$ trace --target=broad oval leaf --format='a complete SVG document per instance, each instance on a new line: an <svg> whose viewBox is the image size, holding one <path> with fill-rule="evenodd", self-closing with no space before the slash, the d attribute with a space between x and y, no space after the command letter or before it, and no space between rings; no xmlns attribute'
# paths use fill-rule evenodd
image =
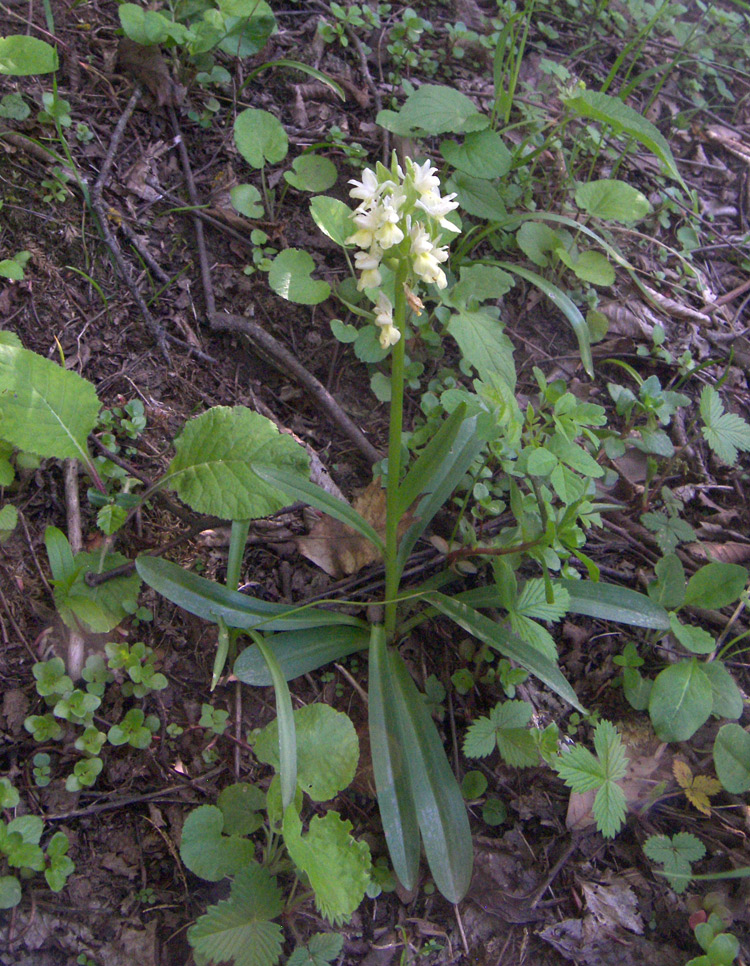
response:
<svg viewBox="0 0 750 966"><path fill-rule="evenodd" d="M508 221L508 214L502 196L496 187L488 181L468 175L462 172L457 172L450 178L450 185L457 193L461 209L475 217L502 224Z"/></svg>
<svg viewBox="0 0 750 966"><path fill-rule="evenodd" d="M211 882L216 882L228 875L238 873L253 860L255 848L251 841L234 835L230 836L222 834L224 819L220 809L212 805L205 805L193 810L187 817L183 825L180 848L180 855L187 868L197 876Z"/></svg>
<svg viewBox="0 0 750 966"><path fill-rule="evenodd" d="M737 600L748 582L748 571L740 565L714 562L702 567L689 579L685 593L684 605L707 609L719 609L732 603Z"/></svg>
<svg viewBox="0 0 750 966"><path fill-rule="evenodd" d="M725 718L734 720L739 719L744 708L744 703L742 695L733 677L721 661L716 660L703 663L702 668L704 673L710 681L712 689L712 714Z"/></svg>
<svg viewBox="0 0 750 966"><path fill-rule="evenodd" d="M483 382L492 382L492 375L499 375L511 389L515 388L516 372L513 360L514 345L506 334L504 325L498 317L498 309L489 308L463 309L452 315L448 324L448 332L457 342L466 361L473 365Z"/></svg>
<svg viewBox="0 0 750 966"><path fill-rule="evenodd" d="M0 75L23 76L51 73L58 69L59 63L56 49L46 42L36 38L24 35L11 35L4 37L0 37Z"/></svg>
<svg viewBox="0 0 750 966"><path fill-rule="evenodd" d="M575 203L589 214L599 218L615 221L625 224L632 224L642 219L649 213L651 206L644 194L625 182L615 179L602 179L578 184L575 194Z"/></svg>
<svg viewBox="0 0 750 966"><path fill-rule="evenodd" d="M494 130L488 129L467 134L462 144L452 141L443 141L440 146L441 155L449 164L472 177L483 179L492 179L504 176L509 172L512 164L512 158L500 135Z"/></svg>
<svg viewBox="0 0 750 966"><path fill-rule="evenodd" d="M711 683L696 658L669 666L659 673L653 683L649 703L649 712L655 732L662 741L686 741L707 721L712 709L713 699Z"/></svg>
<svg viewBox="0 0 750 966"><path fill-rule="evenodd" d="M268 637L268 646L273 652L287 682L366 648L369 640L368 631L363 627L341 626L328 626L323 629L318 628L278 633ZM266 663L258 649L251 646L242 651L234 664L234 674L241 681L249 686L264 687L270 686L272 682Z"/></svg>
<svg viewBox="0 0 750 966"><path fill-rule="evenodd" d="M408 136L418 130L429 134L460 133L482 130L489 126L489 118L479 113L475 104L464 94L453 87L431 84L424 84L408 96L404 104L398 112L387 110L380 111L375 122L396 134Z"/></svg>
<svg viewBox="0 0 750 966"><path fill-rule="evenodd" d="M300 304L317 304L328 298L331 290L327 282L311 278L311 274L315 269L315 263L309 253L301 249L289 248L279 253L272 262L268 277L270 286L274 292L286 300Z"/></svg>
<svg viewBox="0 0 750 966"><path fill-rule="evenodd" d="M308 458L304 449L288 435L280 433L271 421L247 408L215 407L187 423L182 433L175 441L176 455L162 481L163 485L175 490L181 499L196 511L232 520L261 518L285 506L286 496L280 489L264 481L254 471L254 464L270 464L284 471L302 475L308 471Z"/></svg>
<svg viewBox="0 0 750 966"><path fill-rule="evenodd" d="M319 229L341 247L353 247L346 244L346 239L353 234L352 211L345 203L337 199L326 196L317 196L311 199L310 206L311 215Z"/></svg>
<svg viewBox="0 0 750 966"><path fill-rule="evenodd" d="M288 139L282 124L272 114L263 110L249 108L238 114L234 124L234 137L237 148L242 157L254 168L261 169L266 163L275 164L283 160L288 150Z"/></svg>
<svg viewBox="0 0 750 966"><path fill-rule="evenodd" d="M726 790L732 794L743 794L750 789L750 736L743 728L736 724L727 724L720 728L714 743L713 754L717 776Z"/></svg>
<svg viewBox="0 0 750 966"><path fill-rule="evenodd" d="M86 440L95 427L100 407L100 403L93 385L72 371L62 368L51 361L16 344L0 343L0 437L23 450L44 458L74 458L90 464Z"/></svg>
<svg viewBox="0 0 750 966"><path fill-rule="evenodd" d="M218 623L220 617L230 627L246 630L252 629L295 630L326 626L351 625L361 627L367 626L359 618L313 607L297 607L270 603L250 597L188 571L175 564L157 557L141 556L136 559L136 569L143 580L160 594L185 610L211 623Z"/></svg>

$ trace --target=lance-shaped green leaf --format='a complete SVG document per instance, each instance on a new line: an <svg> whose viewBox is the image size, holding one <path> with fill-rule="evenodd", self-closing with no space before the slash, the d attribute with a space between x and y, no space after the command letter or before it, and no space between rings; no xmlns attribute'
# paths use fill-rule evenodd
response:
<svg viewBox="0 0 750 966"><path fill-rule="evenodd" d="M356 511L347 503L333 496L318 485L296 474L286 473L273 466L259 466L254 468L258 476L285 493L294 500L299 500L325 512L330 516L346 524L370 541L382 552L384 551L383 541L373 527Z"/></svg>
<svg viewBox="0 0 750 966"><path fill-rule="evenodd" d="M391 697L392 691L391 673L383 625L372 625L369 664L368 710L371 754L379 808L385 836L394 871L404 886L409 890L416 884L420 852L420 840L417 816L409 780L409 763L405 748L401 744Z"/></svg>
<svg viewBox="0 0 750 966"><path fill-rule="evenodd" d="M160 594L185 610L211 623L217 623L220 616L230 628L248 629L297 630L314 627L345 625L365 627L365 623L358 618L312 607L295 607L270 603L250 597L189 572L173 563L155 557L143 556L136 559L136 569L143 580Z"/></svg>
<svg viewBox="0 0 750 966"><path fill-rule="evenodd" d="M274 654L287 682L366 648L369 641L369 633L364 627L344 626L328 626L280 633L267 636L267 644ZM251 686L266 687L272 683L266 664L258 650L248 646L238 657L234 666L234 674L240 681Z"/></svg>
<svg viewBox="0 0 750 966"><path fill-rule="evenodd" d="M405 533L399 545L397 564L399 573L401 573L416 542L434 517L450 496L486 443L478 429L478 417L472 417L463 421L450 448L432 477L431 490L420 502L416 509L414 522Z"/></svg>
<svg viewBox="0 0 750 966"><path fill-rule="evenodd" d="M408 769L408 778L427 861L436 886L449 901L457 903L465 896L471 880L473 859L471 835L466 809L460 787L450 766L442 743L423 696L416 687L403 660L396 651L389 649L386 654L388 686L386 700L391 708L399 740Z"/></svg>
<svg viewBox="0 0 750 966"><path fill-rule="evenodd" d="M593 378L594 374L590 343L590 336L588 324L575 304L560 288L548 281L537 273L514 264L498 261L499 266L525 279L538 288L556 307L560 309L569 321L577 340L582 362L588 375Z"/></svg>
<svg viewBox="0 0 750 966"><path fill-rule="evenodd" d="M283 809L287 809L294 800L297 784L297 767L296 732L291 698L288 686L280 667L272 651L268 648L262 635L251 631L251 637L263 656L273 683L277 707L279 776Z"/></svg>
<svg viewBox="0 0 750 966"><path fill-rule="evenodd" d="M665 172L684 186L668 143L656 126L620 99L598 91L584 90L564 99L565 106L582 117L590 118L609 125L619 134L624 133L637 140L655 155L662 162Z"/></svg>
<svg viewBox="0 0 750 966"><path fill-rule="evenodd" d="M175 490L180 498L196 511L230 520L244 520L262 518L282 508L286 501L284 493L277 487L266 482L255 472L256 465L272 465L282 472L304 475L308 470L308 458L304 448L287 434L281 434L270 420L244 407L227 407L217 406L189 421L175 442L176 454L161 484Z"/></svg>
<svg viewBox="0 0 750 966"><path fill-rule="evenodd" d="M437 592L428 592L425 597L437 610L449 617L462 628L508 658L515 661L532 673L561 697L579 710L584 711L574 691L557 666L540 652L494 621L474 610L462 601Z"/></svg>
<svg viewBox="0 0 750 966"><path fill-rule="evenodd" d="M428 490L450 450L466 414L466 405L462 402L443 423L411 467L398 490L397 514L401 516L409 509L416 498Z"/></svg>
<svg viewBox="0 0 750 966"><path fill-rule="evenodd" d="M88 466L91 462L86 443L87 436L95 427L100 406L94 385L76 374L35 353L14 344L0 344L0 437L23 450L44 458L77 458Z"/></svg>
<svg viewBox="0 0 750 966"><path fill-rule="evenodd" d="M610 620L635 626L663 630L669 629L670 622L668 613L660 604L644 595L630 589L617 585L569 579L553 580L553 586L559 585L565 588L571 596L568 611L605 620Z"/></svg>

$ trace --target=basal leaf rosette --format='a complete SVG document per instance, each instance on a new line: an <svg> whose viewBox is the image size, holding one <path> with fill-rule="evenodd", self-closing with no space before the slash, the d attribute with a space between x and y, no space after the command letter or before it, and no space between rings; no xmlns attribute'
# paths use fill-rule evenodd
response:
<svg viewBox="0 0 750 966"><path fill-rule="evenodd" d="M419 313L422 304L414 292L419 283L432 284L443 290L447 285L447 278L441 265L448 260L448 246L440 244L444 231L456 232L456 227L446 216L458 207L455 193L441 197L437 170L428 159L420 165L407 158L404 171L394 155L390 169L378 162L375 169L364 169L361 181L351 180L350 196L360 201L352 217L356 231L345 240L359 249L355 255L355 266L360 274L357 286L359 290L380 289L383 282L382 265L396 268L406 262L407 272L405 291L410 306ZM380 344L385 349L397 344L402 334L394 319L392 301L382 289L377 295L374 320L380 331Z"/></svg>

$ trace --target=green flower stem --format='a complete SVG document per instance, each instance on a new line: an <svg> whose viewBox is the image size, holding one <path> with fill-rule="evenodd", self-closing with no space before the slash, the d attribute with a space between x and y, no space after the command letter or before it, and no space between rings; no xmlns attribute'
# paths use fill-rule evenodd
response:
<svg viewBox="0 0 750 966"><path fill-rule="evenodd" d="M399 576L397 563L399 515L398 510L398 491L400 478L405 360L405 339L406 297L404 289L408 272L408 260L402 257L396 272L394 300L393 323L400 333L400 339L393 347L391 359L391 399L388 452L388 468L386 494L385 594L385 630L387 641L391 640L395 631Z"/></svg>

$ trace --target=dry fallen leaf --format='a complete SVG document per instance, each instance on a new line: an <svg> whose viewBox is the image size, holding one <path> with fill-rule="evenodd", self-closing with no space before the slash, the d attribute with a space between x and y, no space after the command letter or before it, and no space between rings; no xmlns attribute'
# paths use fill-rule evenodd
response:
<svg viewBox="0 0 750 966"><path fill-rule="evenodd" d="M297 538L296 543L299 552L335 579L356 573L365 567L380 560L381 555L371 542L344 523L323 514L307 536ZM376 478L353 503L353 507L385 540L386 506L386 494L381 484L380 478ZM399 522L399 537L404 533L412 521L411 513L406 513Z"/></svg>
<svg viewBox="0 0 750 966"><path fill-rule="evenodd" d="M676 759L672 766L674 777L683 790L686 797L696 809L707 815L711 815L711 808L710 797L719 793L722 789L721 782L717 779L702 775L693 775L691 768L686 762Z"/></svg>

